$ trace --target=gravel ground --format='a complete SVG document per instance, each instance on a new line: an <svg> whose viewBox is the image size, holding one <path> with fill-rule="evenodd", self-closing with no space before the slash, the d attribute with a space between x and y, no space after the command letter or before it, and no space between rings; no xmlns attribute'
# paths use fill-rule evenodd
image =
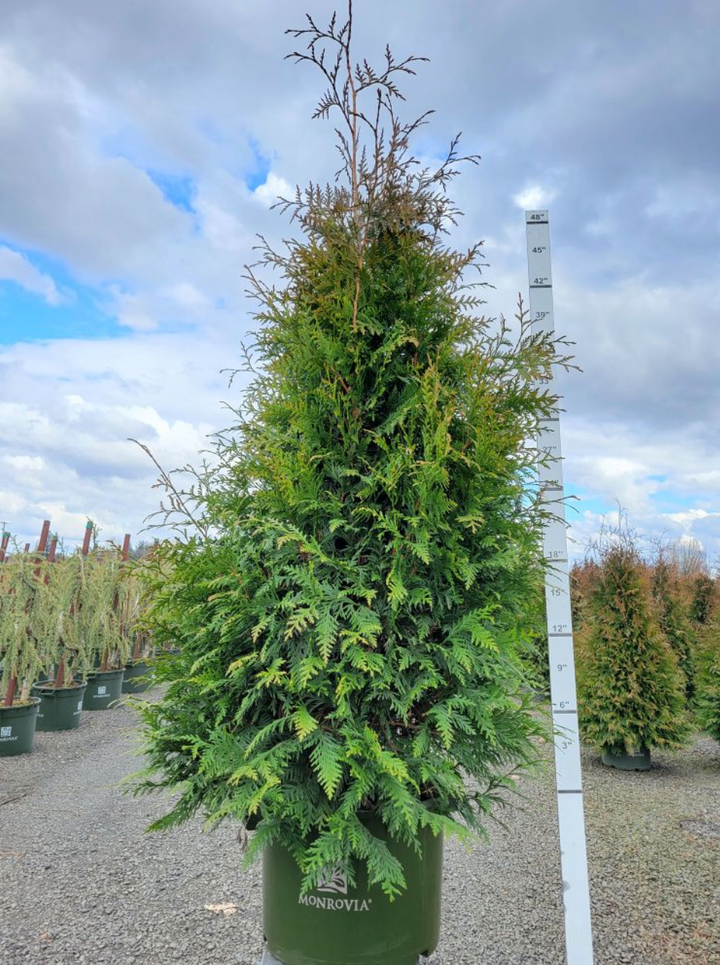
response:
<svg viewBox="0 0 720 965"><path fill-rule="evenodd" d="M86 714L78 731L37 735L33 754L0 760L0 964L5 965L166 965L181 961L204 965L258 965L262 950L260 878L258 868L242 874L235 833L230 826L202 835L200 821L160 834L144 835L143 828L164 810L160 797L135 799L117 789L122 777L140 768L134 713L126 707ZM720 965L720 745L699 737L691 748L675 755L655 754L652 771L642 774L609 771L590 750L584 754L584 779L597 965ZM469 851L451 841L446 847L442 940L429 965L564 965L560 870L552 771L521 783L522 807L505 813L506 830L494 826L490 841Z"/></svg>

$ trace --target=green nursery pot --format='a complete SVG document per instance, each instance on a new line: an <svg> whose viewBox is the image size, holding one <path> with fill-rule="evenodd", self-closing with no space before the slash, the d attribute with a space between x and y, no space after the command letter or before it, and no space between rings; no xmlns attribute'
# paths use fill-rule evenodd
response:
<svg viewBox="0 0 720 965"><path fill-rule="evenodd" d="M104 710L121 698L124 669L104 671L93 671L87 674L87 688L84 695L83 710Z"/></svg>
<svg viewBox="0 0 720 965"><path fill-rule="evenodd" d="M153 685L152 674L149 664L146 661L140 660L138 661L132 661L125 666L122 688L122 693L136 693L146 691Z"/></svg>
<svg viewBox="0 0 720 965"><path fill-rule="evenodd" d="M0 706L0 757L10 756L30 752L33 746L40 697L30 697L27 702L7 707Z"/></svg>
<svg viewBox="0 0 720 965"><path fill-rule="evenodd" d="M651 766L650 750L647 748L641 748L637 754L627 754L617 753L611 750L605 749L602 753L602 763L607 766L623 770L642 771L649 770Z"/></svg>
<svg viewBox="0 0 720 965"><path fill-rule="evenodd" d="M87 685L85 681L79 682L67 687L56 688L52 681L40 681L32 686L33 695L40 698L40 702L37 718L37 730L46 732L67 730L79 727L83 706L83 700Z"/></svg>
<svg viewBox="0 0 720 965"><path fill-rule="evenodd" d="M374 835L385 839L391 852L402 862L408 889L391 903L378 886L369 886L365 866L357 866L355 888L341 875L331 875L318 887L306 894L301 893L301 872L289 852L279 845L268 845L263 854L263 921L268 953L282 965L416 965L419 955L430 955L438 945L440 926L443 840L428 829L421 830L422 855L390 839L380 821L371 814L361 816Z"/></svg>

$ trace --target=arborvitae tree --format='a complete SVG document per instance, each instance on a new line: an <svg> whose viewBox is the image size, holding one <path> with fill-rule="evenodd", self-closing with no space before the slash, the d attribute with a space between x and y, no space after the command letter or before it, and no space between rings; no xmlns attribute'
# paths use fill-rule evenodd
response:
<svg viewBox="0 0 720 965"><path fill-rule="evenodd" d="M574 631L579 630L585 621L590 599L597 586L601 572L600 567L596 560L588 556L581 562L576 562L571 566L570 575L571 608Z"/></svg>
<svg viewBox="0 0 720 965"><path fill-rule="evenodd" d="M578 633L578 689L581 731L585 739L600 749L616 754L634 754L645 748L679 746L686 738L689 727L685 711L684 679L678 668L677 659L654 619L647 572L630 537L621 533L616 540L606 539L601 549L601 576L591 596L586 622Z"/></svg>
<svg viewBox="0 0 720 965"><path fill-rule="evenodd" d="M711 615L715 608L718 592L717 582L706 572L695 576L693 580L689 615L692 621L698 626L703 626L708 623Z"/></svg>
<svg viewBox="0 0 720 965"><path fill-rule="evenodd" d="M717 582L707 574L701 574L695 581L691 611L696 621L698 636L697 659L697 712L699 725L716 739L720 741L720 600Z"/></svg>
<svg viewBox="0 0 720 965"><path fill-rule="evenodd" d="M662 631L677 657L679 668L685 680L685 694L688 699L692 699L695 692L695 634L683 596L677 567L661 552L653 567L652 578L652 590L657 610L659 624Z"/></svg>
<svg viewBox="0 0 720 965"><path fill-rule="evenodd" d="M702 729L707 731L711 736L720 741L720 616L717 616L703 627L700 645L698 677L698 720Z"/></svg>
<svg viewBox="0 0 720 965"><path fill-rule="evenodd" d="M153 827L169 827L203 808L212 823L227 817L257 824L250 855L274 840L288 847L303 870L307 889L330 867L354 877L354 861L366 862L370 878L392 896L404 887L403 871L384 843L360 820L363 809L377 813L391 837L417 846L419 827L453 831L482 827L490 807L512 783L507 776L536 759L532 738L542 727L520 694L526 679L521 658L543 576L541 533L545 512L533 479L540 455L529 443L558 400L547 388L552 364L566 361L548 335L533 335L521 310L515 328L478 317L479 297L468 288L468 273L479 266L479 246L460 253L442 240L459 213L444 190L456 172L456 140L437 171L420 170L408 150L421 119L405 125L395 115L398 76L412 73L416 57L397 63L388 49L381 71L364 62L350 70L351 21L341 27L333 20L328 29L292 31L309 46L293 57L318 64L330 83L315 116L339 115L342 170L335 185L309 187L284 205L304 234L279 253L263 248L264 263L278 269L282 283L274 288L251 269L251 286L260 303L253 363L257 376L237 409L240 421L218 440L218 470L203 474L189 496L173 490L170 507L187 511L199 530L185 542L161 542L147 565L155 600L146 621L157 637L183 648L157 671L170 685L160 702L142 706L150 766L137 789L174 788L178 792L169 814Z"/></svg>

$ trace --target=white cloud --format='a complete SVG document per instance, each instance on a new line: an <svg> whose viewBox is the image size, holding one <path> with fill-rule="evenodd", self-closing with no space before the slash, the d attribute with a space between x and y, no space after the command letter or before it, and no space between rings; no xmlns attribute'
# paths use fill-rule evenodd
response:
<svg viewBox="0 0 720 965"><path fill-rule="evenodd" d="M287 199L292 199L295 194L293 187L284 179L278 176L274 173L270 172L265 182L257 187L253 193L254 197L261 201L267 208L276 203L280 197Z"/></svg>
<svg viewBox="0 0 720 965"><path fill-rule="evenodd" d="M121 325L134 331L143 332L153 331L158 328L158 321L151 313L147 305L147 300L145 296L121 292L117 292L115 302L115 313L118 321Z"/></svg>
<svg viewBox="0 0 720 965"><path fill-rule="evenodd" d="M522 210L541 209L546 209L555 198L557 193L553 190L548 189L539 184L534 184L528 186L513 196L513 200L515 205Z"/></svg>
<svg viewBox="0 0 720 965"><path fill-rule="evenodd" d="M715 517L720 518L720 512L707 512L705 509L696 508L685 511L663 514L666 518L684 527L691 527L693 523L699 520L704 520L710 517Z"/></svg>
<svg viewBox="0 0 720 965"><path fill-rule="evenodd" d="M42 470L45 466L45 459L41 456L13 455L5 455L4 460L7 464L17 469L28 472L36 472Z"/></svg>
<svg viewBox="0 0 720 965"><path fill-rule="evenodd" d="M12 531L34 539L44 518L50 518L63 538L80 538L88 515L100 524L107 538L118 538L125 532L140 533L145 517L158 507L159 495L152 487L158 473L146 455L128 437L144 442L167 470L197 460L198 451L209 447L209 435L228 421L219 401L226 393L227 379L218 372L235 357L236 346L229 340L190 334L135 333L124 338L100 340L60 340L10 346L0 350L0 423L5 427L0 442L3 488L0 498L0 517L8 519ZM58 394L57 373L64 373L63 394Z"/></svg>
<svg viewBox="0 0 720 965"><path fill-rule="evenodd" d="M64 299L54 281L50 276L41 272L31 264L29 260L18 252L4 246L0 246L0 280L11 281L16 283L26 290L40 296L51 306L58 306Z"/></svg>
<svg viewBox="0 0 720 965"><path fill-rule="evenodd" d="M148 244L167 244L192 228L189 216L169 204L147 174L122 157L107 156L98 150L86 128L86 101L93 99L64 68L50 61L36 65L36 71L17 62L15 52L6 47L0 49L0 73L15 79L5 92L0 115L0 137L3 147L3 163L0 167L0 229L6 238L22 246L45 251L70 262L76 272L94 280L123 275L141 277L148 269L146 254Z"/></svg>

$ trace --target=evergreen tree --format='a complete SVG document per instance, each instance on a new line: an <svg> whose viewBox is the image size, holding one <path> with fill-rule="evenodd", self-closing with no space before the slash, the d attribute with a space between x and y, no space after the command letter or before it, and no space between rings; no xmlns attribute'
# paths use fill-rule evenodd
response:
<svg viewBox="0 0 720 965"><path fill-rule="evenodd" d="M685 682L685 695L689 700L693 698L695 691L695 661L694 657L695 635L683 597L679 577L676 566L667 560L661 551L653 569L652 582L653 595L657 608L659 625L675 654Z"/></svg>
<svg viewBox="0 0 720 965"><path fill-rule="evenodd" d="M707 574L701 574L695 581L692 610L698 629L698 697L697 704L699 726L720 742L720 607L718 603L717 583Z"/></svg>
<svg viewBox="0 0 720 965"><path fill-rule="evenodd" d="M698 677L698 720L701 727L720 742L720 621L716 620L706 625L703 635L700 656L700 665Z"/></svg>
<svg viewBox="0 0 720 965"><path fill-rule="evenodd" d="M705 571L694 577L692 588L692 597L690 605L690 617L696 625L703 626L707 624L715 607L718 593L717 588L717 582Z"/></svg>
<svg viewBox="0 0 720 965"><path fill-rule="evenodd" d="M614 540L607 536L600 550L601 574L590 600L586 621L578 635L578 690L581 731L585 739L600 749L615 754L633 754L654 747L677 747L685 740L689 727L684 708L684 681L673 652L653 616L647 572L630 537L619 532Z"/></svg>
<svg viewBox="0 0 720 965"><path fill-rule="evenodd" d="M315 116L339 115L342 170L335 185L313 186L283 204L303 233L281 253L263 247L262 265L277 268L282 284L271 286L256 267L248 273L258 304L253 384L236 408L239 421L218 439L218 469L199 475L188 495L173 489L170 508L185 509L199 529L185 541L159 543L147 567L152 605L146 622L157 637L182 647L181 654L157 668L170 687L159 703L142 705L150 765L137 790L177 789L171 812L153 826L168 827L203 809L212 823L228 817L256 826L249 857L274 840L288 847L303 870L308 889L331 867L354 877L355 861L366 862L370 878L392 896L404 887L403 868L360 819L363 809L377 813L391 837L418 846L419 827L462 833L483 827L486 814L512 784L508 775L536 760L532 738L543 728L520 694L526 681L522 660L543 578L541 534L546 512L533 481L540 454L528 444L558 401L548 387L552 365L567 363L560 346L546 335L533 335L522 309L515 327L478 317L480 301L466 278L480 263L480 246L457 252L442 240L459 214L445 190L457 171L457 138L437 171L420 170L408 147L422 119L406 124L396 118L397 77L412 73L417 57L397 63L388 48L383 69L350 65L352 21L320 30L309 17L308 29L291 32L309 45L294 58L319 65L329 83Z"/></svg>
<svg viewBox="0 0 720 965"><path fill-rule="evenodd" d="M597 586L600 575L600 566L591 556L587 556L582 562L575 562L572 566L570 572L571 609L574 630L578 632L585 622L590 599Z"/></svg>

